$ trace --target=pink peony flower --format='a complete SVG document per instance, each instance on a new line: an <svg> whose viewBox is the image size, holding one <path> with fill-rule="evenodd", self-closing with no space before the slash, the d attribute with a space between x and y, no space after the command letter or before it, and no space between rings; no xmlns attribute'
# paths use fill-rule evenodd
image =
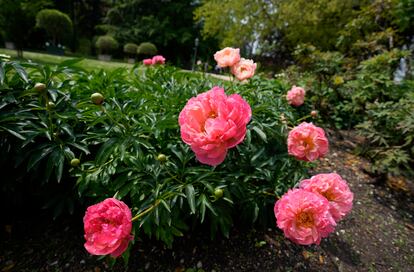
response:
<svg viewBox="0 0 414 272"><path fill-rule="evenodd" d="M165 64L165 58L161 55L157 55L152 58L152 63L153 65L158 64Z"/></svg>
<svg viewBox="0 0 414 272"><path fill-rule="evenodd" d="M144 59L143 62L143 64L147 66L152 65L152 58L147 58L149 59Z"/></svg>
<svg viewBox="0 0 414 272"><path fill-rule="evenodd" d="M90 254L97 255L105 255L110 254L114 257L118 257L127 249L129 241L133 239L130 234L132 227L131 218L132 220L131 212L127 205L123 202L113 198L109 198L88 208L83 219L86 243L84 245L86 249Z"/></svg>
<svg viewBox="0 0 414 272"><path fill-rule="evenodd" d="M289 91L288 92L286 97L289 104L295 106L299 106L303 104L304 103L305 95L305 91L303 88L299 87L293 86L291 90Z"/></svg>
<svg viewBox="0 0 414 272"><path fill-rule="evenodd" d="M287 142L288 146L288 153L296 157L297 159L307 161L312 161L324 156L329 150L329 144L323 129L316 126L310 123L303 122L298 126L292 129L289 133Z"/></svg>
<svg viewBox="0 0 414 272"><path fill-rule="evenodd" d="M254 74L257 66L258 65L252 61L254 60L252 60L241 58L241 59L238 63L231 67L231 71L239 81L244 80L253 77Z"/></svg>
<svg viewBox="0 0 414 272"><path fill-rule="evenodd" d="M214 58L217 62L218 66L223 67L221 68L232 66L239 62L240 60L240 49L230 48L231 47L227 47L223 49L219 51L218 51L214 54Z"/></svg>
<svg viewBox="0 0 414 272"><path fill-rule="evenodd" d="M335 173L331 173L327 174L319 174L314 176L309 179L302 180L299 185L300 188L311 192L317 193L325 197L329 201L330 205L330 212L335 220L337 222L343 218L352 208L353 194L350 190L348 186L346 181L341 178L342 177Z"/></svg>
<svg viewBox="0 0 414 272"><path fill-rule="evenodd" d="M323 196L301 189L294 189L289 191L277 201L274 207L274 212L278 227L283 230L286 237L298 244L305 245L309 245L314 243L319 244L322 238L327 237L334 229L336 225L335 221L329 211L329 203Z"/></svg>
<svg viewBox="0 0 414 272"><path fill-rule="evenodd" d="M246 126L251 117L251 109L248 103L238 94L234 94L227 96L222 88L215 87L208 91L190 99L180 113L179 118L179 122L182 140L186 143L190 145L198 160L202 163L214 166L223 162L226 156L228 149L233 147L240 143L244 139L246 132Z"/></svg>

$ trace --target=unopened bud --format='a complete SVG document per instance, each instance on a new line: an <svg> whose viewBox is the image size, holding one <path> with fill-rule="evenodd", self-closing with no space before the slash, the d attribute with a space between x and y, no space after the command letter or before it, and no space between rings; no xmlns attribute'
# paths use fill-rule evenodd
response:
<svg viewBox="0 0 414 272"><path fill-rule="evenodd" d="M46 85L42 83L36 83L34 87L35 90L39 92L41 92L45 90L46 89Z"/></svg>
<svg viewBox="0 0 414 272"><path fill-rule="evenodd" d="M96 105L101 105L103 103L104 99L103 95L100 93L93 93L91 96L91 101Z"/></svg>
<svg viewBox="0 0 414 272"><path fill-rule="evenodd" d="M71 165L71 166L75 167L79 166L80 162L81 161L77 158L73 158L75 159L72 159L70 163Z"/></svg>
<svg viewBox="0 0 414 272"><path fill-rule="evenodd" d="M312 110L310 114L313 118L316 118L318 116L318 112L316 110Z"/></svg>
<svg viewBox="0 0 414 272"><path fill-rule="evenodd" d="M157 156L157 160L161 162L165 162L167 159L166 155L162 154L160 154Z"/></svg>

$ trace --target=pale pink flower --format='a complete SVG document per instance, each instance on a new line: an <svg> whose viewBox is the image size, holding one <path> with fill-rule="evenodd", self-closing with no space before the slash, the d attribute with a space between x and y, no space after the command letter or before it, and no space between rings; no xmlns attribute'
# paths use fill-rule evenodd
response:
<svg viewBox="0 0 414 272"><path fill-rule="evenodd" d="M153 65L158 64L165 64L165 58L161 55L157 55L152 58L152 63Z"/></svg>
<svg viewBox="0 0 414 272"><path fill-rule="evenodd" d="M341 178L341 176L335 173L328 173L326 174L320 174L313 176L309 179L302 180L298 186L303 189L311 192L318 193L323 196L329 201L330 205L330 212L337 223L352 209L353 194L350 190L346 181Z"/></svg>
<svg viewBox="0 0 414 272"><path fill-rule="evenodd" d="M336 223L329 211L329 203L323 196L301 189L293 189L284 194L276 203L274 207L274 212L278 227L283 230L285 236L294 242L302 245L319 244L322 238L327 237L334 229Z"/></svg>
<svg viewBox="0 0 414 272"><path fill-rule="evenodd" d="M251 118L251 109L248 103L238 94L234 94L227 96L222 88L215 87L208 91L190 99L182 110L179 115L179 122L182 140L186 143L190 145L198 160L202 163L214 166L223 162L226 156L228 149L233 147L240 143L244 139L246 132L246 126Z"/></svg>
<svg viewBox="0 0 414 272"><path fill-rule="evenodd" d="M88 208L83 219L86 243L84 245L86 249L90 254L97 255L104 255L111 254L111 256L116 257L120 255L127 249L129 241L132 240L132 236L130 235L132 227L131 217L131 212L127 205L123 202L113 198L109 198Z"/></svg>
<svg viewBox="0 0 414 272"><path fill-rule="evenodd" d="M252 60L241 58L241 60L233 66L231 67L231 71L235 76L237 79L241 81L250 78L254 76L257 65L257 64L252 61L254 60Z"/></svg>
<svg viewBox="0 0 414 272"><path fill-rule="evenodd" d="M240 60L240 49L236 48L237 49L233 48L227 47L223 49L219 51L218 51L214 54L214 58L217 62L218 66L223 67L221 68L232 66L239 62Z"/></svg>
<svg viewBox="0 0 414 272"><path fill-rule="evenodd" d="M328 139L326 138L324 130L310 123L303 122L298 126L292 129L289 133L287 142L288 146L288 153L296 157L297 159L307 161L313 161L317 159L326 155L329 150L329 146Z"/></svg>
<svg viewBox="0 0 414 272"><path fill-rule="evenodd" d="M149 59L144 59L143 62L143 64L147 66L152 65L152 58L147 58Z"/></svg>
<svg viewBox="0 0 414 272"><path fill-rule="evenodd" d="M289 104L295 106L299 106L303 104L304 103L305 95L305 91L303 88L299 87L293 86L291 90L289 90L286 97Z"/></svg>

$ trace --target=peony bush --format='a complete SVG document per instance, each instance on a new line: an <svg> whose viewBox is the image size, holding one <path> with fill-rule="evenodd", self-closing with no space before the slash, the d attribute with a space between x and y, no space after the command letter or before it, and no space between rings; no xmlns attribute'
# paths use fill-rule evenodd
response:
<svg viewBox="0 0 414 272"><path fill-rule="evenodd" d="M2 89L5 95L1 101L7 105L0 109L0 114L11 117L4 119L0 131L7 135L0 146L6 155L26 170L23 175L42 183L64 180L76 190L70 198L73 204L78 198L89 206L84 217L85 247L91 254L119 256L126 251L132 239L145 234L160 240L171 246L174 238L198 224L208 224L213 237L219 232L226 236L234 223L273 225L276 216L277 224L292 241L304 245L318 243L332 231L337 223L352 207L352 194L344 181L333 175L305 180L308 161L316 160L328 153L328 141L322 128L300 120L310 119L288 103L285 92L287 86L276 80L266 80L253 76L256 66L253 61L248 61L246 66L237 49L226 49L222 56L216 52L215 59L235 71L239 69L244 82L239 84L191 74L163 65L156 65L151 69L141 69L86 72L76 67L76 60L67 61L55 67L33 64L3 63ZM151 59L151 65L166 61L161 56ZM299 189L292 189L302 180Z"/></svg>

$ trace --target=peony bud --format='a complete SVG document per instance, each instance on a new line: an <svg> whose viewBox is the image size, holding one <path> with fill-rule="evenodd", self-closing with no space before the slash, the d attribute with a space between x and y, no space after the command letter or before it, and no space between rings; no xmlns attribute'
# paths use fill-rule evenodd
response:
<svg viewBox="0 0 414 272"><path fill-rule="evenodd" d="M56 107L55 103L50 101L51 102L48 102L47 106L46 106L48 110L54 109Z"/></svg>
<svg viewBox="0 0 414 272"><path fill-rule="evenodd" d="M77 158L73 158L75 159L72 159L70 163L71 165L71 166L75 167L79 166L80 162L81 161Z"/></svg>
<svg viewBox="0 0 414 272"><path fill-rule="evenodd" d="M93 93L91 96L91 98L92 102L96 105L101 105L103 103L104 99L103 95L100 93Z"/></svg>
<svg viewBox="0 0 414 272"><path fill-rule="evenodd" d="M46 85L42 83L36 83L34 87L35 90L39 92L41 92L45 90L46 89Z"/></svg>
<svg viewBox="0 0 414 272"><path fill-rule="evenodd" d="M223 191L221 188L216 188L214 192L215 197L218 199L222 197L224 192Z"/></svg>
<svg viewBox="0 0 414 272"><path fill-rule="evenodd" d="M318 112L316 110L312 110L310 114L312 117L312 118L316 118L318 116Z"/></svg>
<svg viewBox="0 0 414 272"><path fill-rule="evenodd" d="M167 159L166 155L162 154L160 154L157 156L157 160L161 162L165 162Z"/></svg>

